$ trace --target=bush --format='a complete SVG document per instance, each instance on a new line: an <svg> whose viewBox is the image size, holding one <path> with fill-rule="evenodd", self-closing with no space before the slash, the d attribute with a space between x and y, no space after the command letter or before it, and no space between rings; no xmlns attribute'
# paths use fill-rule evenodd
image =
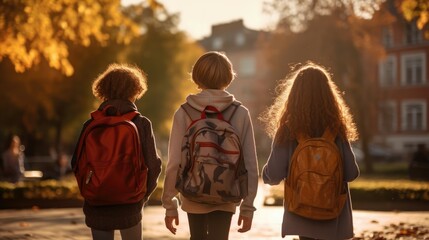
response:
<svg viewBox="0 0 429 240"><path fill-rule="evenodd" d="M24 182L19 182L15 184L7 182L0 182L0 197L3 204L0 204L0 208L25 208L32 207L35 205L46 207L59 207L63 206L72 207L81 207L83 199L81 196L76 182L74 176L68 176L61 180L48 180ZM147 205L158 205L161 203L162 187L158 187L151 196Z"/></svg>
<svg viewBox="0 0 429 240"><path fill-rule="evenodd" d="M58 180L48 180L25 182L19 182L15 184L6 182L0 182L0 196L4 199L82 199L79 192L76 182L73 177L66 177L65 179L57 181Z"/></svg>
<svg viewBox="0 0 429 240"><path fill-rule="evenodd" d="M389 210L386 208L393 208L398 207L398 203L403 206L399 207L404 209L404 205L410 205L417 204L414 206L407 206L406 209L416 209L424 205L429 206L429 182L412 181L404 179L400 180L379 179L360 177L349 185L353 202L353 206L358 206L359 208L372 209L376 208L369 205L373 204L380 210ZM264 204L271 206L279 206L283 204L283 184L269 188L269 193L265 197ZM382 204L385 203L390 203L384 207Z"/></svg>
<svg viewBox="0 0 429 240"><path fill-rule="evenodd" d="M381 180L361 178L350 184L350 188L353 200L360 201L399 201L403 200L416 201L427 201L429 204L429 182L425 182L406 180Z"/></svg>

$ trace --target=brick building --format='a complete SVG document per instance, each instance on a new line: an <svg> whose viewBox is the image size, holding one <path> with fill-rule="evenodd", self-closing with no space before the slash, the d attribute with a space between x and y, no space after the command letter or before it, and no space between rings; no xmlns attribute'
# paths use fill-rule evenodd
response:
<svg viewBox="0 0 429 240"><path fill-rule="evenodd" d="M379 36L385 50L385 56L379 60L376 86L373 86L378 90L377 105L377 109L373 120L374 132L373 143L385 146L391 148L395 152L403 154L407 154L415 150L417 144L422 143L429 147L429 79L429 39L425 39L422 31L417 28L415 22L410 23L403 19L402 15L398 13L396 9L393 5L393 1L389 1L382 6L387 8L393 18L393 22L384 26L380 29Z"/></svg>
<svg viewBox="0 0 429 240"><path fill-rule="evenodd" d="M379 38L384 47L385 55L379 59L376 69L371 66L367 69L375 69L375 81L371 81L376 94L374 109L368 111L372 134L371 146L378 146L390 149L394 152L403 155L415 150L417 144L423 143L429 146L429 39L425 39L422 31L417 29L415 23L410 23L404 20L393 5L392 1L387 1L381 8L387 8L394 20L381 27L379 34ZM262 127L257 119L264 109L270 102L270 94L266 84L268 80L267 67L263 55L264 48L262 39L270 37L268 32L249 29L245 26L242 19L232 22L214 25L210 35L198 41L201 46L207 51L213 50L225 52L232 62L237 73L237 78L227 90L232 93L250 110L255 129L256 140L259 149L263 151L269 150L270 141L265 134Z"/></svg>

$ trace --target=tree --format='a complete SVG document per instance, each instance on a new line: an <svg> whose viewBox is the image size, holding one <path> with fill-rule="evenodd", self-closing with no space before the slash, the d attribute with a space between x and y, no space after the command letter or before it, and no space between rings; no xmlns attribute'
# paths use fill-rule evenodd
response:
<svg viewBox="0 0 429 240"><path fill-rule="evenodd" d="M360 17L366 19L370 19L375 11L379 10L379 6L385 0L372 0L374 1L360 0L351 1L345 0L308 0L304 1L294 0L289 1L285 0L272 0L266 2L264 6L266 11L270 13L275 13L279 18L278 26L287 26L292 31L297 32L306 29L307 24L316 17L330 15L336 12L341 15L346 22L348 17Z"/></svg>
<svg viewBox="0 0 429 240"><path fill-rule="evenodd" d="M19 133L27 145L26 151L28 155L44 155L49 154L49 147L57 153L64 150L68 152L74 147L74 141L84 120L88 118L88 112L93 109L94 98L91 93L91 82L105 66L116 59L117 49L112 45L104 47L94 45L89 48L81 46L70 46L70 61L74 66L77 72L72 76L68 77L53 69L43 60L36 66L22 73L16 73L12 63L8 60L0 63L0 70L2 77L0 84L0 89L3 89L0 99L0 107L2 114L0 121L1 135L7 135L8 131Z"/></svg>
<svg viewBox="0 0 429 240"><path fill-rule="evenodd" d="M186 95L196 91L196 87L191 83L189 74L192 65L202 53L202 49L195 43L189 39L184 33L177 30L177 16L168 14L165 10L159 9L156 11L150 8L142 8L139 6L132 6L126 10L130 16L134 16L134 19L139 20L139 25L145 26L144 34L137 38L128 46L126 51L122 54L122 58L134 63L141 67L148 74L148 92L143 96L142 100L137 102L140 110L148 116L152 120L155 130L162 139L168 139L173 113L184 100ZM157 17L160 15L164 17Z"/></svg>
<svg viewBox="0 0 429 240"><path fill-rule="evenodd" d="M403 0L400 6L400 9L405 19L410 22L415 20L417 25L418 29L423 30L425 34L425 38L429 38L429 31L428 27L429 19L429 2L426 0Z"/></svg>
<svg viewBox="0 0 429 240"><path fill-rule="evenodd" d="M85 1L75 0L29 0L25 1L19 0L1 0L0 9L0 61L7 58L13 63L16 72L23 72L40 63L43 57L49 66L60 71L67 76L71 76L75 70L69 59L70 51L70 45L82 45L88 47L93 41L104 45L113 38L116 42L129 43L133 37L137 36L139 32L138 26L122 14L120 0L89 0ZM108 33L114 29L116 33L113 37Z"/></svg>
<svg viewBox="0 0 429 240"><path fill-rule="evenodd" d="M367 64L376 66L376 60L378 55L382 54L382 48L372 32L373 23L369 24L367 20L379 7L377 1L341 1L319 0L305 1L289 0L275 0L266 6L273 11L277 11L280 19L271 40L267 45L267 56L272 67L273 79L284 78L285 72L291 65L311 60L328 67L336 82L346 93L345 97L355 117L360 136L361 144L366 157L368 154L368 144L371 138L371 134L368 119L368 112L366 108L375 94L368 84L368 75ZM365 157L365 167L368 172L373 171L371 158Z"/></svg>
<svg viewBox="0 0 429 240"><path fill-rule="evenodd" d="M151 7L149 1L141 4L122 9L124 15L139 27L139 34L127 44L121 44L116 41L119 32L115 29L110 29L104 32L110 36L104 43L94 42L89 47L79 44L68 42L68 60L75 70L73 75L67 76L55 69L51 68L48 61L42 58L39 63L19 74L15 70L14 63L8 58L0 62L0 87L3 91L0 95L0 111L3 115L0 119L0 138L10 131L20 134L27 146L26 153L30 155L47 155L51 147L56 152L64 151L71 154L84 121L89 118L89 113L99 104L92 94L91 87L92 82L111 62L125 62L138 65L148 73L149 90L143 98L137 102L139 109L152 120L157 137L162 136L163 140L167 139L171 118L174 110L184 98L191 88L191 81L186 81L191 66L201 52L195 43L188 40L184 34L177 30L177 20L161 7ZM157 14L162 14L165 20L153 19L161 17Z"/></svg>

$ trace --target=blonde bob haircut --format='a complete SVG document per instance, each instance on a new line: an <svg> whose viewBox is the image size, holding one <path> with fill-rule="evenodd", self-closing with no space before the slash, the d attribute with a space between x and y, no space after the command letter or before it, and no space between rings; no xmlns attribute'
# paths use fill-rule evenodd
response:
<svg viewBox="0 0 429 240"><path fill-rule="evenodd" d="M197 84L199 88L204 89L223 89L227 88L234 79L236 75L233 69L232 63L230 61L224 53L214 51L210 51L202 55L196 62L193 67L192 72L192 80Z"/></svg>
<svg viewBox="0 0 429 240"><path fill-rule="evenodd" d="M142 97L147 90L147 82L146 75L141 69L136 66L127 64L118 64L110 64L105 71L98 76L94 81L92 85L92 89L94 96L104 101L109 100L115 99L130 100L136 100Z"/></svg>

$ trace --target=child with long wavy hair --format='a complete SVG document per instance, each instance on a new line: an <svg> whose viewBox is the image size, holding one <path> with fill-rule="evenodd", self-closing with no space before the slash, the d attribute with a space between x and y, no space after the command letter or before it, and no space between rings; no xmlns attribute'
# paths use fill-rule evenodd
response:
<svg viewBox="0 0 429 240"><path fill-rule="evenodd" d="M315 220L303 217L290 212L285 208L282 227L282 237L289 235L299 235L301 239L348 239L353 237L352 207L347 183L357 178L359 174L359 170L350 142L358 139L358 134L351 114L338 88L332 80L328 71L323 67L312 62L308 62L293 72L283 81L278 86L279 93L272 106L268 108L262 119L267 125L267 132L273 139L272 147L270 156L262 171L264 184L276 185L288 178L289 163L292 155L298 144L297 136L307 136L311 138L321 137L327 128L336 134L335 142L340 152L343 163L343 179L347 193L347 200L338 217L331 220Z"/></svg>

